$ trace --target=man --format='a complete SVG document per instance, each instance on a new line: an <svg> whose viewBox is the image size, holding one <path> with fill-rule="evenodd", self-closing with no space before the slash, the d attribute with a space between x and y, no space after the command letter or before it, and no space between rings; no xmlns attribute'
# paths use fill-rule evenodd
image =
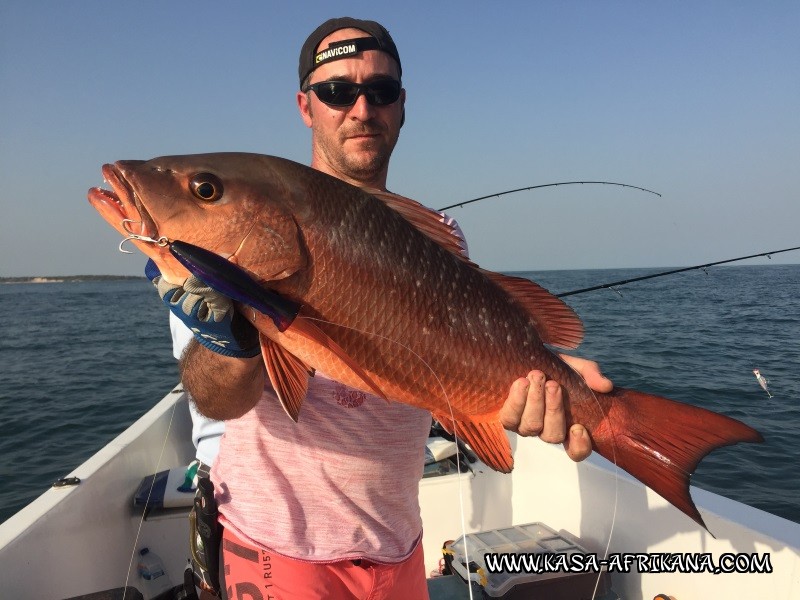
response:
<svg viewBox="0 0 800 600"><path fill-rule="evenodd" d="M233 597L411 599L428 597L420 539L422 534L417 494L431 414L405 404L391 403L347 387L319 373L311 380L298 424L288 420L267 381L260 353L240 335L242 351L224 357L193 340L181 360L182 378L201 412L212 418L226 420L226 431L212 473L223 533L224 590ZM301 50L297 102L302 120L312 131L312 167L359 187L385 191L389 161L403 122L406 93L401 84L401 62L390 34L376 22L343 18L329 20L311 34ZM534 370L512 383L500 417L505 427L524 435L538 435L547 442L563 442L571 458L581 460L591 452L591 441L582 426L574 425L566 437L561 388ZM596 391L610 391L611 384L592 362L566 357Z"/></svg>

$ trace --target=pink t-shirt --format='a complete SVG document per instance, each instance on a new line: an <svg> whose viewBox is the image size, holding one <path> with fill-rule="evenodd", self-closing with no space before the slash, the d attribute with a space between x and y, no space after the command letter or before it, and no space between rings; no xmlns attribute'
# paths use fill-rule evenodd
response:
<svg viewBox="0 0 800 600"><path fill-rule="evenodd" d="M422 528L418 498L420 480L424 465L424 449L432 421L429 411L382 399L351 388L318 373L312 379L296 424L285 413L271 388L266 389L257 405L244 416L226 422L218 459L211 470L222 524L243 540L293 558L322 562L360 558L389 563L407 559L421 538ZM453 226L465 255L469 252L462 232L454 220L443 215L442 221Z"/></svg>
<svg viewBox="0 0 800 600"><path fill-rule="evenodd" d="M418 487L424 464L424 448L431 424L430 412L386 400L349 388L318 373L312 380L297 423L288 418L271 389L265 391L257 405L241 418L227 421L219 456L212 470L221 522L242 539L290 557L313 561L365 558L379 562L397 562L409 556L421 536L421 521L418 500Z"/></svg>

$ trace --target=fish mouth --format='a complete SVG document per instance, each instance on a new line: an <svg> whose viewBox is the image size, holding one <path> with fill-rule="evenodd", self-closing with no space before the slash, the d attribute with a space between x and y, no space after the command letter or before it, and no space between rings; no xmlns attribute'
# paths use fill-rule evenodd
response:
<svg viewBox="0 0 800 600"><path fill-rule="evenodd" d="M89 190L88 197L89 201L105 220L121 233L126 236L133 234L146 237L156 238L158 233L156 224L137 195L133 187L125 176L119 163L103 165L102 172L105 182L111 186L111 190L98 187L94 187Z"/></svg>

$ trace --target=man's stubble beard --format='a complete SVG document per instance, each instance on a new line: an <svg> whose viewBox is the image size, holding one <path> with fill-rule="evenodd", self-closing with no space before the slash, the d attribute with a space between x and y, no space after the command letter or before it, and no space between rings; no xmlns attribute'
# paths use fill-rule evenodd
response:
<svg viewBox="0 0 800 600"><path fill-rule="evenodd" d="M348 153L339 139L332 139L312 126L312 134L315 142L328 165L336 171L350 178L360 181L369 181L377 177L387 169L394 148L399 137L399 130L396 137L387 143L381 138L379 142L380 146L365 156L364 152L354 153ZM337 130L336 135L343 138L349 135L361 133L383 133L383 131L365 124L346 131Z"/></svg>

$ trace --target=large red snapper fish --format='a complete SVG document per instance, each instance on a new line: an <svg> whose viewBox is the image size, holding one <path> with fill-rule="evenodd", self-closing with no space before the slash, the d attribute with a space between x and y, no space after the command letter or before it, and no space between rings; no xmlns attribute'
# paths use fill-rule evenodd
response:
<svg viewBox="0 0 800 600"><path fill-rule="evenodd" d="M584 335L580 320L567 305L533 282L483 270L462 255L458 240L440 215L411 200L383 192L367 192L305 166L281 158L242 153L222 153L157 158L147 161L121 161L102 169L113 191L91 188L88 198L104 219L124 235L137 234L133 242L158 265L167 280L180 284L190 273L169 251L169 243L177 239L210 251L241 267L254 281L303 307L294 322L284 332L267 316L238 303L236 308L258 328L267 372L289 415L297 420L310 374L317 369L348 385L431 411L435 418L469 444L484 463L503 473L513 468L512 450L498 416L512 381L534 368L563 385L568 425L581 422L588 430L595 450L656 491L698 523L706 527L689 494L689 477L701 459L713 449L739 442L762 442L761 434L741 422L704 409L633 390L618 388L607 394L594 394L577 374L544 344L575 349Z"/></svg>

